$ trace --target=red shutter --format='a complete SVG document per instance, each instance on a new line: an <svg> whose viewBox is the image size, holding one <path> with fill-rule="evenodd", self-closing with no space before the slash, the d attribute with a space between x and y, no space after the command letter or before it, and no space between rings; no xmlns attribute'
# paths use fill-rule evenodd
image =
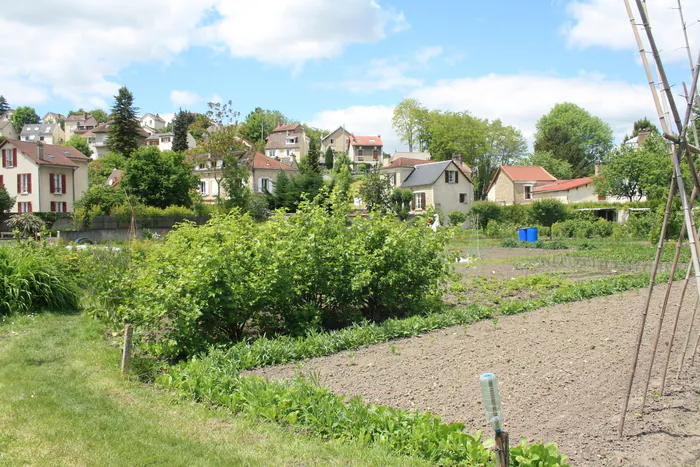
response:
<svg viewBox="0 0 700 467"><path fill-rule="evenodd" d="M55 181L54 174L52 173L49 174L50 180L50 192L51 194L55 193Z"/></svg>
<svg viewBox="0 0 700 467"><path fill-rule="evenodd" d="M2 175L0 175L0 187L4 187L4 176Z"/></svg>
<svg viewBox="0 0 700 467"><path fill-rule="evenodd" d="M62 212L67 212L67 202L63 202L62 205L63 203L63 208Z"/></svg>
<svg viewBox="0 0 700 467"><path fill-rule="evenodd" d="M6 149L2 149L1 154L0 154L2 158L2 167L5 168L6 168Z"/></svg>
<svg viewBox="0 0 700 467"><path fill-rule="evenodd" d="M426 209L426 194L424 193L420 193L421 199L421 203L422 209Z"/></svg>
<svg viewBox="0 0 700 467"><path fill-rule="evenodd" d="M29 213L33 212L32 203L30 202L28 202L28 212L31 212Z"/></svg>
<svg viewBox="0 0 700 467"><path fill-rule="evenodd" d="M17 202L18 210L18 214L21 214L23 212L22 209L23 203L21 202Z"/></svg>
<svg viewBox="0 0 700 467"><path fill-rule="evenodd" d="M13 167L17 167L17 148L13 148L12 150L13 154Z"/></svg>
<svg viewBox="0 0 700 467"><path fill-rule="evenodd" d="M62 183L62 193L65 194L66 194L66 175L64 174L61 175Z"/></svg>
<svg viewBox="0 0 700 467"><path fill-rule="evenodd" d="M455 171L455 183L456 185L459 181L459 172L461 171L457 170L459 171Z"/></svg>
<svg viewBox="0 0 700 467"><path fill-rule="evenodd" d="M56 203L55 201L51 201L50 204L50 208L51 212L56 212Z"/></svg>
<svg viewBox="0 0 700 467"><path fill-rule="evenodd" d="M17 174L17 194L20 194L21 192L21 174Z"/></svg>
<svg viewBox="0 0 700 467"><path fill-rule="evenodd" d="M32 192L32 187L31 174L27 174L27 191L30 195Z"/></svg>

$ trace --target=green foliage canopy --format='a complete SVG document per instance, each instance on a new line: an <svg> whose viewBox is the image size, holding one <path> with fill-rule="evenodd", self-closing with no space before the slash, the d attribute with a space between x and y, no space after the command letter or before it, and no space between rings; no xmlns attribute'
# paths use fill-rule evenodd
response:
<svg viewBox="0 0 700 467"><path fill-rule="evenodd" d="M23 127L27 124L38 124L41 120L33 107L24 106L22 107L18 107L10 118L11 122L17 133L21 133Z"/></svg>
<svg viewBox="0 0 700 467"><path fill-rule="evenodd" d="M86 156L88 157L92 157L92 151L86 139L78 135L73 134L70 139L63 144L66 146L70 146L76 149Z"/></svg>
<svg viewBox="0 0 700 467"><path fill-rule="evenodd" d="M9 211L13 207L15 202L15 198L10 196L4 185L0 185L0 213Z"/></svg>
<svg viewBox="0 0 700 467"><path fill-rule="evenodd" d="M573 178L573 168L569 162L555 157L552 152L546 151L548 152L540 152L530 155L527 159L523 160L523 165L541 166L556 178L560 180L568 180Z"/></svg>

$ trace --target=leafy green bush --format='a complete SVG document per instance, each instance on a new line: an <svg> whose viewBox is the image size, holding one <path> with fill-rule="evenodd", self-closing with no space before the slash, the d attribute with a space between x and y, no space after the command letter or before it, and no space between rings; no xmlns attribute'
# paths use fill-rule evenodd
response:
<svg viewBox="0 0 700 467"><path fill-rule="evenodd" d="M467 218L467 214L463 212L459 211L454 211L450 213L449 212L448 216L451 225L456 226L460 226L465 222Z"/></svg>
<svg viewBox="0 0 700 467"><path fill-rule="evenodd" d="M597 248L594 244L587 241L582 241L578 246L578 250L586 251L591 250L593 250Z"/></svg>
<svg viewBox="0 0 700 467"><path fill-rule="evenodd" d="M30 213L25 213L21 214L18 214L11 217L6 222L10 229L21 237L33 237L45 227L45 223L41 218L34 214Z"/></svg>
<svg viewBox="0 0 700 467"><path fill-rule="evenodd" d="M511 224L519 228L526 226L530 220L530 205L515 204L507 206L501 206L501 211L500 220L505 223Z"/></svg>
<svg viewBox="0 0 700 467"><path fill-rule="evenodd" d="M520 247L520 241L513 239L506 238L508 239L502 239L500 246L506 248L516 248Z"/></svg>
<svg viewBox="0 0 700 467"><path fill-rule="evenodd" d="M531 221L536 224L550 228L555 223L563 221L568 217L568 211L566 206L560 200L549 198L535 200L531 205L529 213ZM552 236L552 232L550 229L550 237Z"/></svg>
<svg viewBox="0 0 700 467"><path fill-rule="evenodd" d="M630 211L627 223L630 235L635 238L647 238L649 234L654 228L654 216L652 212L646 211Z"/></svg>
<svg viewBox="0 0 700 467"><path fill-rule="evenodd" d="M612 235L611 235L613 239L621 239L630 237L629 228L627 224L613 223Z"/></svg>
<svg viewBox="0 0 700 467"><path fill-rule="evenodd" d="M43 248L31 243L25 245L6 247L0 247L0 315L12 313L24 313L45 310L66 311L77 310L80 292L67 265L58 259L53 248Z"/></svg>
<svg viewBox="0 0 700 467"><path fill-rule="evenodd" d="M595 223L595 230L597 235L604 238L612 236L613 231L613 223L606 220L600 217Z"/></svg>
<svg viewBox="0 0 700 467"><path fill-rule="evenodd" d="M555 443L539 444L530 445L524 439L516 446L510 448L510 453L511 463L515 465L533 467L568 467L568 456L558 453L558 447Z"/></svg>
<svg viewBox="0 0 700 467"><path fill-rule="evenodd" d="M568 244L564 241L560 239L556 239L545 243L543 248L545 249L552 250L561 250L568 249Z"/></svg>
<svg viewBox="0 0 700 467"><path fill-rule="evenodd" d="M135 262L114 293L125 298L117 310L118 321L139 324L145 348L157 355L172 358L184 357L212 345L226 345L241 339L254 329L257 333L303 335L316 329L334 329L365 319L378 321L432 310L439 306L441 285L449 272L446 231L433 232L423 224L409 226L388 215L356 220L349 226L344 212L329 212L327 208L302 203L294 217L278 212L265 224L256 224L249 215L237 212L214 218L202 227L185 222L168 234L164 243L154 246L146 252L144 259Z"/></svg>
<svg viewBox="0 0 700 467"><path fill-rule="evenodd" d="M484 229L488 225L489 221L494 220L499 221L501 216L501 206L491 201L477 201L471 207L470 214L477 217L478 224L479 228Z"/></svg>

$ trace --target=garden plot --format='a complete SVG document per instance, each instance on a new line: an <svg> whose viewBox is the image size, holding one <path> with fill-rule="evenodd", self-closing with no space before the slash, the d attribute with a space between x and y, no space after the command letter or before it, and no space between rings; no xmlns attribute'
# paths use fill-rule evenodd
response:
<svg viewBox="0 0 700 467"><path fill-rule="evenodd" d="M449 421L463 421L469 431L486 428L479 392L478 375L488 371L499 375L507 429L514 440L521 438L554 440L575 466L625 465L630 466L696 466L700 455L700 359L676 382L677 354L672 358L666 396L653 395L643 417L629 414L624 438L618 439L616 430L641 308L645 297L645 289L603 298L551 307L520 315L479 322L468 327L454 327L415 338L400 340L303 362L300 371L316 373L319 383L343 394L363 396L369 401L384 405L434 411ZM273 378L290 378L297 370L297 364L258 370L259 374ZM651 322L655 323L661 304L664 287L658 285L650 307ZM633 412L640 404L640 389L638 380L631 406ZM658 357L650 389L657 389L660 370ZM641 354L643 369L648 362L650 335ZM688 310L694 302L696 293L688 291L683 310ZM674 310L679 296L679 286L676 282L670 299ZM678 329L686 329L689 317L684 314Z"/></svg>

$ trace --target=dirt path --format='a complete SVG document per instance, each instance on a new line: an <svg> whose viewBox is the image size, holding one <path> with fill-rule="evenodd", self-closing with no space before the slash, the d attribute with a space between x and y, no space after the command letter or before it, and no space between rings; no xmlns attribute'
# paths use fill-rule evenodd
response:
<svg viewBox="0 0 700 467"><path fill-rule="evenodd" d="M439 414L447 421L463 421L469 431L485 428L478 385L478 374L494 371L500 379L507 429L515 440L523 437L557 442L575 466L623 465L628 466L700 466L700 357L696 358L695 367L685 372L679 381L674 380L680 352L673 352L665 397L651 396L643 418L637 414L641 399L639 377L634 392L624 438L619 440L616 433L618 417L629 371L630 359L646 289L600 299L553 307L517 316L499 318L497 323L486 321L467 327L454 327L416 338L401 340L304 362L303 371L316 371L320 383L339 393L364 396L366 400L385 405L430 410ZM696 293L688 291L679 327L684 339ZM257 370L259 374L275 378L290 377L295 371L295 365ZM658 391L663 356L666 346L661 343L650 389ZM650 312L650 322L656 323L664 288L657 287ZM648 365L652 328L648 325L642 356L644 374ZM680 286L674 285L668 311L675 313ZM663 332L668 335L671 322L668 318Z"/></svg>

